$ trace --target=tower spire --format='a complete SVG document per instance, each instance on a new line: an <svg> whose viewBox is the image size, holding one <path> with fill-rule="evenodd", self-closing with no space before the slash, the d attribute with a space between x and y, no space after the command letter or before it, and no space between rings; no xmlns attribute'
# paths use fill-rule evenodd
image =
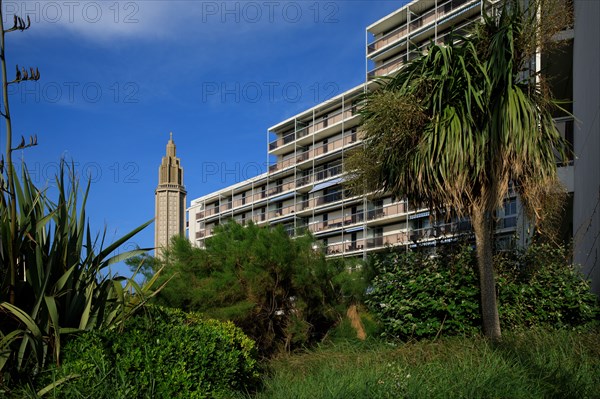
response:
<svg viewBox="0 0 600 399"><path fill-rule="evenodd" d="M162 161L159 167L158 185L155 194L155 238L156 256L162 256L161 249L168 248L171 237L178 235L185 235L185 217L186 193L183 181L183 169L180 163L180 159L176 155L176 148L173 138L173 133L170 131L169 140L166 146L166 154L162 157Z"/></svg>

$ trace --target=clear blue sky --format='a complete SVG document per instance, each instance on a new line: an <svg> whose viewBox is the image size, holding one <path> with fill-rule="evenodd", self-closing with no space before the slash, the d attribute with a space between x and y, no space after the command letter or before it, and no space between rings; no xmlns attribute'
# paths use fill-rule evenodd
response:
<svg viewBox="0 0 600 399"><path fill-rule="evenodd" d="M7 56L10 80L14 75L14 65L39 67L42 80L12 87L13 130L17 136L37 134L39 146L15 153L17 159L24 158L37 185L43 187L55 175L57 164L62 157L75 163L79 176L93 180L87 209L93 231L101 231L106 225L110 242L153 217L158 168L171 130L184 168L188 201L252 176L263 170L267 155L266 130L272 125L363 82L365 70L365 27L403 5L406 1L115 1L8 1L4 0L5 24L12 26L12 13L31 16L31 30L7 34ZM153 224L136 237L130 246L153 247ZM0 126L0 142L4 143L6 132L4 122Z"/></svg>

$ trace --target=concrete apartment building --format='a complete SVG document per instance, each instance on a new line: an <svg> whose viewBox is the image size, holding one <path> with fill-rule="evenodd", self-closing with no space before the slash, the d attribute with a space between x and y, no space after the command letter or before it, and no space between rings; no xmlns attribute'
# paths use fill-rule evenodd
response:
<svg viewBox="0 0 600 399"><path fill-rule="evenodd" d="M215 226L232 218L241 224L251 220L260 225L283 225L292 235L308 229L320 240L328 256L362 256L390 245L409 247L434 245L453 239L457 234L470 231L469 220L433 221L427 210L411 208L406 201L395 200L388 195L355 196L343 188L343 165L348 152L361 143L360 118L356 111L357 97L367 89L373 77L392 74L423 51L432 42L443 43L449 39L450 33L467 29L480 18L484 7L490 7L494 2L478 0L415 0L366 28L366 83L277 124L269 129L268 155L276 159L264 174L193 200L189 209L189 239L196 245L202 247L205 239L211 236ZM565 185L572 194L565 225L568 234L575 234L575 261L583 263L585 272L598 269L599 189L598 173L600 165L596 150L600 150L598 138L599 85L598 80L598 2L575 0L576 28L562 33L570 42L564 56L539 58L535 61L562 77L553 82L557 97L574 100L573 111L582 124L574 124L572 117L556 114L556 125L567 140L574 144L577 157L558 171ZM515 236L523 240L528 236L527 225L517 197L513 195L506 199L504 206L497 211L498 223L497 237L499 245L512 245ZM592 74L590 87L598 88L589 92L583 89ZM580 133L586 137L585 145L577 141ZM580 35L584 37L580 44L574 39ZM595 45L594 53L590 58L589 50ZM578 93L586 99L578 103ZM578 185L584 187L580 197ZM576 76L581 69L581 80ZM578 243L578 233L583 237Z"/></svg>

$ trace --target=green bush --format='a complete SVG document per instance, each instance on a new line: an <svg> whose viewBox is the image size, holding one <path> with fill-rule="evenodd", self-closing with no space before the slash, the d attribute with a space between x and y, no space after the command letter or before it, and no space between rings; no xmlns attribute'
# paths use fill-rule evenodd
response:
<svg viewBox="0 0 600 399"><path fill-rule="evenodd" d="M63 366L49 371L40 385L42 386L72 375L80 376L58 385L53 393L54 397L67 399L87 397L102 398L208 398L228 397L232 391L245 391L253 389L257 383L259 374L253 341L244 335L242 331L230 322L225 323L213 320L202 320L199 315L185 313L179 310L152 308L152 316L138 316L129 321L124 330L96 331L83 334L65 346Z"/></svg>
<svg viewBox="0 0 600 399"><path fill-rule="evenodd" d="M473 270L470 253L467 248L455 254L446 254L440 257L430 257L421 252L404 252L375 256L373 263L379 273L373 280L366 302L370 309L382 322L385 335L390 337L411 338L432 337L442 331L446 334L472 334L477 333L480 321L478 300L479 296L477 277Z"/></svg>
<svg viewBox="0 0 600 399"><path fill-rule="evenodd" d="M315 238L307 234L293 238L280 226L273 228L260 227L251 222L243 226L232 220L215 228L215 234L206 240L206 248L196 248L185 237L175 237L165 255L166 263L159 282L170 280L156 298L158 304L190 311L197 311L216 319L232 321L250 337L255 340L261 355L268 356L281 351L299 348L321 340L337 321L346 307L337 308L341 303L351 301L356 297L355 292L360 292L360 272L348 273L346 265L342 260L327 260L322 252L315 250Z"/></svg>
<svg viewBox="0 0 600 399"><path fill-rule="evenodd" d="M580 326L596 319L600 313L595 295L591 294L589 284L583 277L577 268L570 264L568 253L564 247L558 247L547 244L531 245L527 250L514 253L504 253L496 257L496 266L498 273L500 312L501 321L508 327L532 327L538 325L546 325L558 328Z"/></svg>
<svg viewBox="0 0 600 399"><path fill-rule="evenodd" d="M479 293L475 254L471 247L464 246L458 249L445 248L433 258L421 252L391 253L374 256L373 263L379 274L373 279L366 302L372 312L383 323L384 335L403 339L434 337L440 335L477 334L480 329ZM509 330L540 325L552 328L575 327L594 321L598 314L598 306L595 296L590 293L589 285L575 268L569 264L565 249L537 243L526 250L500 254L495 258L501 327Z"/></svg>

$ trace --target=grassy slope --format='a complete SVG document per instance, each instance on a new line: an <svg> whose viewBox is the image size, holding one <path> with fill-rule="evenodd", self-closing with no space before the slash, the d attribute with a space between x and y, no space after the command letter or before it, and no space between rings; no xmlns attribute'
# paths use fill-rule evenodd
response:
<svg viewBox="0 0 600 399"><path fill-rule="evenodd" d="M481 339L452 338L429 342L408 343L395 346L378 342L356 343L347 342L326 345L314 351L278 358L270 364L272 372L266 379L263 391L248 397L254 399L277 398L287 399L350 398L575 398L600 398L600 330L583 333L560 331L549 332L539 331L506 334L501 344L493 345Z"/></svg>

